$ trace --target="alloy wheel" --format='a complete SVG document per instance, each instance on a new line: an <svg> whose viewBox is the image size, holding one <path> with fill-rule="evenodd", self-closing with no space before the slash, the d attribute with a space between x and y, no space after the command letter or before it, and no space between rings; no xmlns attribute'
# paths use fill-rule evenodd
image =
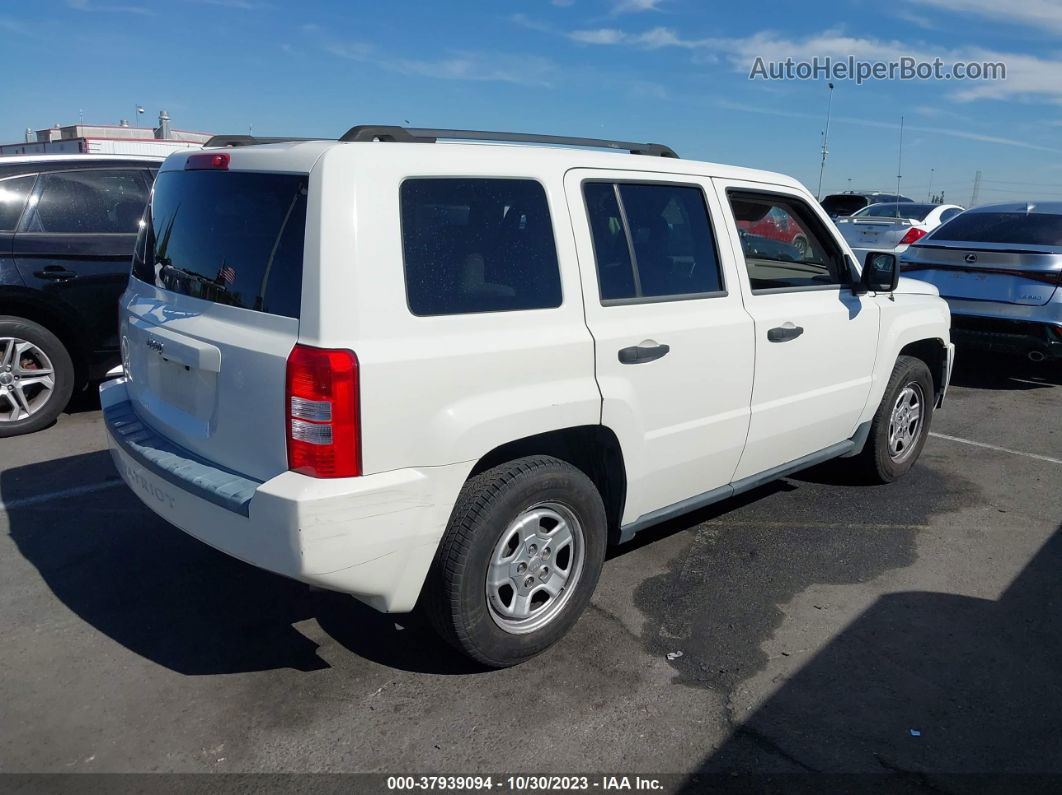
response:
<svg viewBox="0 0 1062 795"><path fill-rule="evenodd" d="M14 422L26 419L40 411L52 397L55 385L54 368L49 358L40 347L31 342L14 337L0 337L0 422Z"/></svg>
<svg viewBox="0 0 1062 795"><path fill-rule="evenodd" d="M906 384L900 392L894 404L890 418L888 440L889 453L892 460L898 463L907 459L913 452L917 444L923 424L924 395L921 385L917 382L913 381Z"/></svg>
<svg viewBox="0 0 1062 795"><path fill-rule="evenodd" d="M495 623L504 631L514 634L524 634L538 630L556 618L577 586L583 565L585 542L582 526L572 511L564 505L550 502L535 505L520 513L502 533L493 551L486 573L486 593L488 609Z"/></svg>

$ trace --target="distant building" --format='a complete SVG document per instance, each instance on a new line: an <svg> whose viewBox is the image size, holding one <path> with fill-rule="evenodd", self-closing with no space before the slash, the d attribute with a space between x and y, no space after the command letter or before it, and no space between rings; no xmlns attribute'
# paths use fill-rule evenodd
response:
<svg viewBox="0 0 1062 795"><path fill-rule="evenodd" d="M59 153L86 153L165 156L177 150L200 148L213 134L171 129L169 117L165 110L159 113L159 123L157 128L133 128L124 120L118 125L100 125L78 124L63 126L57 125L34 132L28 127L24 142L0 145L0 155Z"/></svg>

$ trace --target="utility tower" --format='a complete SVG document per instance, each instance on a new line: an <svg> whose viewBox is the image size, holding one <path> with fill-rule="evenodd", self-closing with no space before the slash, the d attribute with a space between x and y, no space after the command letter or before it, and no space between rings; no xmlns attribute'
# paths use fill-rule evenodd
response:
<svg viewBox="0 0 1062 795"><path fill-rule="evenodd" d="M832 98L834 86L831 81L828 85L828 101L825 126L822 136L820 171L816 196L816 200L821 199L821 194L823 174L826 161L828 154L828 140L831 110L832 106Z"/></svg>

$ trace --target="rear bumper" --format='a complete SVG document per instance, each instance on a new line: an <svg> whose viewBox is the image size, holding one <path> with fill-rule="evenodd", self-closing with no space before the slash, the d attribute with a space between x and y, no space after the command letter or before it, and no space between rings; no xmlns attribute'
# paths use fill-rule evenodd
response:
<svg viewBox="0 0 1062 795"><path fill-rule="evenodd" d="M1062 324L1025 320L957 314L953 312L951 335L952 340L961 347L975 348L1005 354L1040 357L1055 360L1062 360Z"/></svg>
<svg viewBox="0 0 1062 795"><path fill-rule="evenodd" d="M125 379L119 378L100 386L106 432L114 461L123 480L151 510L180 529L223 552L258 567L314 585L351 594L384 612L405 612L413 609L449 518L449 513L473 463L393 471L360 477L329 480L285 472L263 483L221 469L177 447L138 420L129 402Z"/></svg>

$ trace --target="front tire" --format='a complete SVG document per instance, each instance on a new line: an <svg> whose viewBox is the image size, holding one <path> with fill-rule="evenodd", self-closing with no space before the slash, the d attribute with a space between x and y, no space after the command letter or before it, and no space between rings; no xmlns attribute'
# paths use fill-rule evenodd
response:
<svg viewBox="0 0 1062 795"><path fill-rule="evenodd" d="M606 543L606 515L601 497L590 478L569 463L547 456L530 456L502 464L469 479L462 490L433 564L423 599L430 622L442 638L464 654L488 666L498 668L518 664L546 650L571 628L588 604L603 566Z"/></svg>
<svg viewBox="0 0 1062 795"><path fill-rule="evenodd" d="M918 458L928 436L934 405L933 379L927 366L921 359L900 355L897 360L880 405L873 419L866 446L860 457L865 472L873 480L880 483L889 483L903 476L911 469Z"/></svg>
<svg viewBox="0 0 1062 795"><path fill-rule="evenodd" d="M13 316L0 316L0 439L34 432L52 424L68 403L74 387L74 367L69 353L57 337L46 328L29 320Z"/></svg>

